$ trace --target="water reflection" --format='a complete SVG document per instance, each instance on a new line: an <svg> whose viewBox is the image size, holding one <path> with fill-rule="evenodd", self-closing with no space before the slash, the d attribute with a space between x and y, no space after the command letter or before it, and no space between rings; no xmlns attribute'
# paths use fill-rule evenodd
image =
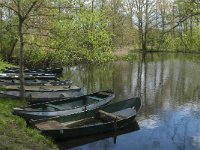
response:
<svg viewBox="0 0 200 150"><path fill-rule="evenodd" d="M119 149L123 146L127 149L132 149L133 145L135 150L136 149L200 149L200 77L199 79L200 71L200 55L160 54L153 55L147 55L131 62L120 61L103 65L90 66L86 65L82 65L70 68L66 68L65 78L71 78L74 82L74 84L81 86L86 93L109 89L113 89L116 95L113 102L122 100L134 96L141 96L143 101L143 106L137 118L141 129L133 134L132 133L120 136L120 139L115 146L107 148L110 149ZM80 149L91 148L87 145L78 148ZM96 142L96 146L102 142Z"/></svg>

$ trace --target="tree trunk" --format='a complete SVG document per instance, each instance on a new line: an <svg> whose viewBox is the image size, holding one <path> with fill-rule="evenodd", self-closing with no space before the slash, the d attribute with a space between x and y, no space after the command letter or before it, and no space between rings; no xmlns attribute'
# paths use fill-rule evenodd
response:
<svg viewBox="0 0 200 150"><path fill-rule="evenodd" d="M19 29L18 29L20 41L20 53L19 58L20 56L19 60L20 68L20 98L23 99L24 99L24 91L25 93L24 86L24 49L23 51L24 47L24 43L23 34L22 28L23 20L19 19Z"/></svg>
<svg viewBox="0 0 200 150"><path fill-rule="evenodd" d="M20 48L19 52L20 52L19 56L20 72L20 98L24 100L24 91L25 93L24 86L24 44L23 29L23 25L24 21L28 18L27 17L35 5L36 5L37 1L37 0L33 1L31 5L26 13L21 12L21 9L20 0L18 0L17 3L17 7L18 11L17 12L19 24L18 29L19 38L20 44ZM22 15L23 14L25 15Z"/></svg>
<svg viewBox="0 0 200 150"><path fill-rule="evenodd" d="M24 55L23 51L24 47L23 30L23 22L24 20L21 14L20 1L21 0L18 0L17 6L18 8L18 13L17 11L18 15L19 22L18 31L20 44L20 48L19 52L20 52L19 56L20 72L20 97L23 101L24 97L24 57L23 53Z"/></svg>

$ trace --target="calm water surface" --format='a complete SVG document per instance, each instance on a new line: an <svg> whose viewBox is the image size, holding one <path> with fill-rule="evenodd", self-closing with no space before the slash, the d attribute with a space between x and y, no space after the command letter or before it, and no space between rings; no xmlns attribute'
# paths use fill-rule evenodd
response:
<svg viewBox="0 0 200 150"><path fill-rule="evenodd" d="M144 59L134 60L130 62L120 61L102 65L81 65L69 68L65 68L64 78L68 78L72 79L74 84L83 87L83 92L88 93L95 92L100 90L113 89L115 96L114 102L123 100L135 96L141 96L143 102L141 111L139 113L136 119L138 124L139 124L140 130L135 131L122 134L117 137L116 145L113 141L113 138L106 138L87 144L72 148L75 150L93 150L97 149L114 150L119 150L123 149L130 150L177 150L200 150L200 55L180 54L154 54L152 55L148 54Z"/></svg>

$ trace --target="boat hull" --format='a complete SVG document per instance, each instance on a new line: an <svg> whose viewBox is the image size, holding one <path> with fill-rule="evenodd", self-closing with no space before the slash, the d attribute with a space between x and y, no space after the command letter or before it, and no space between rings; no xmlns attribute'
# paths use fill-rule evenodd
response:
<svg viewBox="0 0 200 150"><path fill-rule="evenodd" d="M70 115L70 114L83 112L89 110L95 109L107 104L108 103L114 98L114 96L113 92L109 91L100 91L102 92L97 92L92 94L80 96L81 97L72 98L60 101L55 101L44 103L39 103L34 105L30 105L26 107L16 108L14 108L13 113L14 114L22 117L26 119L27 120L33 119L35 120L39 119L52 117L59 116ZM103 98L101 98L93 97L99 94L100 96L100 93L104 93L108 94ZM50 107L53 110L48 110L49 103L50 105L51 103ZM31 108L31 110L26 110L26 108ZM54 109L53 106L56 106ZM64 104L65 106L64 108L63 106ZM48 106L45 108L43 107ZM68 108L66 108L67 105ZM33 109L36 108L38 109Z"/></svg>
<svg viewBox="0 0 200 150"><path fill-rule="evenodd" d="M41 92L37 91L25 91L24 96L24 97L29 103L33 104L38 103L51 101L55 100L59 100L69 98L75 97L83 95L80 87L78 87L74 89L70 88L68 90L64 91L45 91ZM5 98L21 99L20 98L20 91L0 91L0 97Z"/></svg>
<svg viewBox="0 0 200 150"><path fill-rule="evenodd" d="M47 85L58 86L67 86L71 87L72 85L72 81L70 80L55 80L57 81L53 80L41 80L35 79L31 79L29 80L25 80L25 81L24 85L27 86L43 86ZM0 81L0 86L7 86L14 85L16 86L20 84L20 80L18 79L12 79L8 80L2 79Z"/></svg>
<svg viewBox="0 0 200 150"><path fill-rule="evenodd" d="M132 123L136 116L133 116L129 118L121 121L116 122L118 123L113 122L97 125L90 126L86 127L79 128L67 129L51 130L42 130L42 132L43 134L56 140L60 140L69 138L73 138L85 136L95 134L107 132L112 131L117 131L115 130L120 129L127 126L131 123Z"/></svg>
<svg viewBox="0 0 200 150"><path fill-rule="evenodd" d="M61 116L53 118L37 120L31 120L30 123L32 126L40 130L44 135L52 137L54 139L62 139L78 137L85 136L93 134L101 133L110 131L114 131L120 128L125 127L131 123L135 118L140 109L141 105L141 99L137 97L138 98L133 98L126 100L125 100L99 108L95 110L91 110L80 113L70 115L66 116ZM101 110L102 110L109 113L117 115L116 119L109 121L105 122L98 122L99 121L97 118L97 122L94 122L87 124L88 123L83 123L77 122L81 124L77 126L76 125L72 126L70 126L70 122L72 125L74 121L86 120L89 118L95 118L96 120L96 114ZM49 124L52 122L58 123L57 126L53 126L53 127ZM117 120L117 116L124 117L119 120Z"/></svg>

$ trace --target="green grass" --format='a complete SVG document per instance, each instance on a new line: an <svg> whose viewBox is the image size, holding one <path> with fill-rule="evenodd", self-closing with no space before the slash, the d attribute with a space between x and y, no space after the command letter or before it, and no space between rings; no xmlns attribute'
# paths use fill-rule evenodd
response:
<svg viewBox="0 0 200 150"><path fill-rule="evenodd" d="M26 103L19 100L7 99L2 99L1 97L0 102L0 111L1 109L0 118L0 147L3 149L11 149L15 150L28 149L35 149L39 150L52 149L58 149L51 140L45 137L37 130L27 127L25 120L19 117L12 114L12 110L14 107L26 105Z"/></svg>
<svg viewBox="0 0 200 150"><path fill-rule="evenodd" d="M51 139L46 137L41 134L38 130L27 127L25 120L17 116L12 114L12 109L15 107L27 105L25 101L17 100L10 99L0 98L0 149L11 150L45 150L49 149L53 150L57 150L58 148L53 142ZM8 64L4 62L0 62L0 69L2 69L6 66L13 66Z"/></svg>

